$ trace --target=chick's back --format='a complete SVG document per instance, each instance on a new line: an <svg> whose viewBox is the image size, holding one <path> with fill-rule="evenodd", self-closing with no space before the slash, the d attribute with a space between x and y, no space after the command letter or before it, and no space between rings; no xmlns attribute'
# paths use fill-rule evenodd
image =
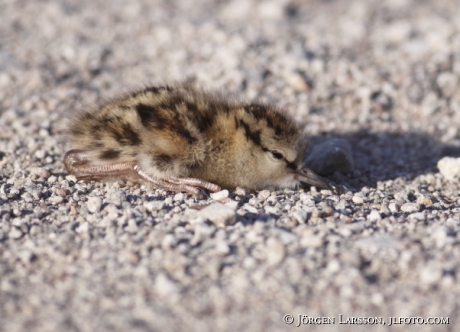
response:
<svg viewBox="0 0 460 332"><path fill-rule="evenodd" d="M140 163L148 170L153 168L167 174L187 176L190 170L204 162L210 150L212 141L209 136L216 116L228 114L230 108L236 106L216 95L210 94L186 84L150 87L143 90L112 101L100 108L87 111L78 114L71 119L70 132L70 140L73 148L88 151L94 164L136 161Z"/></svg>

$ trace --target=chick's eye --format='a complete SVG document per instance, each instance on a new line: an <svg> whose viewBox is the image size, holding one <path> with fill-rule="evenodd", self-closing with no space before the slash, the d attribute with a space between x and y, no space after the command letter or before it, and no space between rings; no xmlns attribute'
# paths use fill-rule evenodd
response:
<svg viewBox="0 0 460 332"><path fill-rule="evenodd" d="M282 159L283 157L283 155L277 151L271 151L272 154L274 158L278 159Z"/></svg>

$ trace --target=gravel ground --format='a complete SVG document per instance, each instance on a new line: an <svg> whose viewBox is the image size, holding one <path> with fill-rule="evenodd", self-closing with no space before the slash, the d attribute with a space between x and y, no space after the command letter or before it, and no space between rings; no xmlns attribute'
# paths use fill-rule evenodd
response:
<svg viewBox="0 0 460 332"><path fill-rule="evenodd" d="M120 1L86 0L50 1L0 0L0 331L271 331L294 330L323 331L455 331L460 307L460 194L459 173L460 139L460 6L458 1L379 0L365 1L240 0L230 1ZM340 195L325 191L225 191L203 200L128 183L81 182L66 174L61 160L68 147L65 142L66 118L70 112L151 82L178 80L194 80L206 87L232 92L233 96L271 101L288 110L303 126L313 145L335 138L345 139L351 146L355 167L351 173L330 175L329 179L348 188ZM449 325L389 325L389 317L449 317ZM338 324L352 317L381 317L387 325ZM298 328L298 315L335 318L335 324L319 325L305 317ZM283 321L284 314L294 315L292 326Z"/></svg>

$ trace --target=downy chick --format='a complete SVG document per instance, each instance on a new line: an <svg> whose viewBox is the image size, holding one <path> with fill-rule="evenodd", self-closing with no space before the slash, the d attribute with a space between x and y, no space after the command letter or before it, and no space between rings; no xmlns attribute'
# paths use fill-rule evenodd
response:
<svg viewBox="0 0 460 332"><path fill-rule="evenodd" d="M303 183L321 188L332 189L328 183L303 165L307 143L299 129L289 117L273 107L264 104L229 100L218 94L212 94L186 83L149 87L108 103L100 108L78 114L71 120L70 136L73 149L66 153L64 163L68 172L83 180L110 178L121 178L141 182L149 182L158 188L173 191L183 191L196 195L200 195L200 187L214 192L224 188L231 189L241 187L251 190L260 190L266 188L293 188Z"/></svg>

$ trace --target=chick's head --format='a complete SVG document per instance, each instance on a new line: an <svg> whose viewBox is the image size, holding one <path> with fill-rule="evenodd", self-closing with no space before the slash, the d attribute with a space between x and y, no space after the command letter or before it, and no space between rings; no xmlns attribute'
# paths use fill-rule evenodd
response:
<svg viewBox="0 0 460 332"><path fill-rule="evenodd" d="M284 188L293 188L303 183L321 188L330 188L329 183L304 166L307 142L298 127L289 117L277 110L266 106L252 105L245 107L237 121L237 126L247 143L245 154L246 161L245 165L248 178L249 186L258 189L267 187Z"/></svg>

